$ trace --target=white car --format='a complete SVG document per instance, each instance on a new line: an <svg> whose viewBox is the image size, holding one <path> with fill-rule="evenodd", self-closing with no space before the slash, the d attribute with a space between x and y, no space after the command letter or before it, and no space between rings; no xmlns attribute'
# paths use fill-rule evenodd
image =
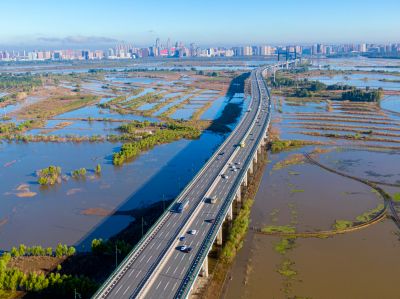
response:
<svg viewBox="0 0 400 299"><path fill-rule="evenodd" d="M189 229L188 234L193 235L195 235L197 232L197 230L190 230Z"/></svg>

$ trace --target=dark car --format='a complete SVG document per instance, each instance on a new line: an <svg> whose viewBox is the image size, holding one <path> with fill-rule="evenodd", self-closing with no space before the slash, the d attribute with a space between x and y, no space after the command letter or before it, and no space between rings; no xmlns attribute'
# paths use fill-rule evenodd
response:
<svg viewBox="0 0 400 299"><path fill-rule="evenodd" d="M185 245L182 245L179 250L182 252L187 253L189 253L192 249L192 248Z"/></svg>

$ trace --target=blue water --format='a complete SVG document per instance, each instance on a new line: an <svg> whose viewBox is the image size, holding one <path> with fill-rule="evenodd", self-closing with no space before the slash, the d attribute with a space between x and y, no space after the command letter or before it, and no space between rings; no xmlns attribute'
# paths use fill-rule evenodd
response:
<svg viewBox="0 0 400 299"><path fill-rule="evenodd" d="M393 95L385 97L380 103L380 106L385 109L386 109L400 113L400 96L398 95Z"/></svg>
<svg viewBox="0 0 400 299"><path fill-rule="evenodd" d="M400 90L400 83L392 82L382 82L378 80L381 79L400 80L399 76L388 75L382 74L353 74L351 75L337 75L330 77L322 76L310 77L310 80L317 80L322 82L328 85L336 84L351 85L356 87L363 88L368 87L376 89L380 87L386 90ZM364 80L365 77L368 80Z"/></svg>
<svg viewBox="0 0 400 299"><path fill-rule="evenodd" d="M153 117L146 117L138 115L130 114L121 114L113 112L108 109L103 109L96 106L87 106L82 108L59 115L54 119L59 119L88 118L90 117L95 118L109 118L121 120L140 120L138 121L148 120L154 122L158 122L159 120ZM109 100L107 97L105 101Z"/></svg>
<svg viewBox="0 0 400 299"><path fill-rule="evenodd" d="M184 101L192 95L190 94L186 95L185 95L177 100L171 103L170 103L163 107L161 109L154 113L154 116L158 116L165 112L170 108Z"/></svg>
<svg viewBox="0 0 400 299"><path fill-rule="evenodd" d="M119 149L121 144L105 143L0 143L0 195L0 219L8 220L0 229L0 248L8 249L21 243L29 245L55 246L59 242L70 244L77 244L80 250L90 248L90 243L93 238L108 238L128 225L132 218L125 216L87 216L81 213L87 208L98 208L123 211L152 204L164 198L169 199L174 198L184 187L223 140L223 136L206 132L197 140L182 140L168 144L158 146L151 150L140 155L136 160L121 167L114 167L110 162L111 154ZM89 170L86 180L70 179L50 188L42 188L36 182L35 171L53 164L61 167L64 175L78 168L85 167ZM26 184L30 191L38 193L34 196L26 198L17 197L19 184ZM92 172L97 163L101 164L102 171L101 176L94 176Z"/></svg>
<svg viewBox="0 0 400 299"><path fill-rule="evenodd" d="M138 108L137 109L137 110L142 111L150 110L151 109L159 103L147 103L145 104L144 104Z"/></svg>
<svg viewBox="0 0 400 299"><path fill-rule="evenodd" d="M115 122L93 121L71 121L71 124L65 127L58 129L54 129L57 124L67 121L57 120L50 120L43 129L35 129L31 130L26 134L39 135L48 135L71 136L85 136L104 135L116 134L120 133L116 130L121 124L121 122Z"/></svg>
<svg viewBox="0 0 400 299"><path fill-rule="evenodd" d="M224 97L221 97L214 101L212 105L201 115L200 119L203 120L211 120L216 119L220 116L222 112L229 100L229 97Z"/></svg>
<svg viewBox="0 0 400 299"><path fill-rule="evenodd" d="M163 80L158 78L136 77L106 77L106 80L113 82L130 83L150 84L155 82L160 83L167 83Z"/></svg>

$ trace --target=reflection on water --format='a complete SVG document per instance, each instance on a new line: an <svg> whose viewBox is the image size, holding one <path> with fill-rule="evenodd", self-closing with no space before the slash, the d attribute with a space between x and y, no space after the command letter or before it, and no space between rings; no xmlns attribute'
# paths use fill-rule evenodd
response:
<svg viewBox="0 0 400 299"><path fill-rule="evenodd" d="M132 219L125 216L88 216L80 214L87 208L102 208L109 211L120 209L126 210L153 203L164 198L174 198L212 153L215 148L222 140L222 136L210 133L204 133L199 140L183 140L157 147L120 168L113 166L110 161L112 152L117 150L120 144L104 143L91 144L87 143L78 144L66 143L4 143L0 144L0 179L2 183L0 187L0 219L7 222L0 227L0 248L5 249L23 243L30 245L54 246L59 242L73 244L81 240L83 244L90 244L91 236L107 238L123 229ZM85 166L89 170L86 180L69 179L60 184L49 188L40 187L36 182L35 171L53 164L60 166L64 174ZM27 184L31 192L38 193L32 197L21 197L21 188L17 188L23 184ZM101 176L95 176L93 170L97 163L101 164L102 171Z"/></svg>

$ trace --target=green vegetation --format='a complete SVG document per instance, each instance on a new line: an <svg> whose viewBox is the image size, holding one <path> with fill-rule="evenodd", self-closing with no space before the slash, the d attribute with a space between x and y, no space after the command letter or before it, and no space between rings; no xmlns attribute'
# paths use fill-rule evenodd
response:
<svg viewBox="0 0 400 299"><path fill-rule="evenodd" d="M295 149L309 144L311 143L306 141L300 140L275 140L271 142L271 149L272 153L278 153L286 150L290 150Z"/></svg>
<svg viewBox="0 0 400 299"><path fill-rule="evenodd" d="M343 101L344 100L354 101L361 102L376 102L380 100L383 96L383 91L380 87L378 90L365 91L360 89L354 89L349 91L343 92L341 97Z"/></svg>
<svg viewBox="0 0 400 299"><path fill-rule="evenodd" d="M137 129L142 129L148 127L154 127L158 126L158 123L153 123L146 120L141 122L142 121L138 121L134 120L134 121L129 122L131 123L121 125L121 126L117 129L123 133L132 134L136 133Z"/></svg>
<svg viewBox="0 0 400 299"><path fill-rule="evenodd" d="M86 95L77 94L73 95L67 95L48 98L44 100L34 103L30 105L25 109L19 113L19 117L24 118L49 118L69 111L78 109L95 102L98 100L98 96L90 95Z"/></svg>
<svg viewBox="0 0 400 299"><path fill-rule="evenodd" d="M53 185L58 182L60 182L61 170L61 168L56 166L50 165L52 166L47 167L38 171L37 170L38 182L41 185Z"/></svg>
<svg viewBox="0 0 400 299"><path fill-rule="evenodd" d="M97 175L101 174L102 169L100 164L97 164L95 168L95 172Z"/></svg>
<svg viewBox="0 0 400 299"><path fill-rule="evenodd" d="M393 201L398 202L400 202L400 192L396 192L398 193L394 193L392 199L393 197Z"/></svg>
<svg viewBox="0 0 400 299"><path fill-rule="evenodd" d="M366 212L361 215L357 216L356 219L359 222L367 222L371 220L376 215L384 209L384 205L383 204L379 204L377 207L371 210Z"/></svg>
<svg viewBox="0 0 400 299"><path fill-rule="evenodd" d="M295 238L282 238L279 242L274 245L274 250L279 253L283 255L286 254L287 251L294 248L295 244Z"/></svg>
<svg viewBox="0 0 400 299"><path fill-rule="evenodd" d="M0 89L18 88L22 88L23 90L28 91L32 89L34 87L39 86L43 83L39 76L28 75L24 74L0 74Z"/></svg>
<svg viewBox="0 0 400 299"><path fill-rule="evenodd" d="M73 296L75 289L79 290L79 293L86 298L90 297L98 287L96 283L90 279L82 276L78 277L52 272L47 275L43 273L39 274L35 272L25 273L21 270L17 268L11 268L8 266L12 259L17 257L42 256L54 256L61 257L70 256L75 254L75 248L60 244L56 247L55 252L50 248L45 249L40 246L36 246L28 247L22 244L17 248L13 248L10 253L3 254L0 258L0 298L8 298L3 296L7 295L11 296L13 292L20 291L37 294L41 298L69 298ZM61 270L61 265L56 268L58 272Z"/></svg>
<svg viewBox="0 0 400 299"><path fill-rule="evenodd" d="M290 279L297 275L297 273L292 267L294 264L295 263L289 260L284 260L279 269L278 268L278 273L287 278Z"/></svg>
<svg viewBox="0 0 400 299"><path fill-rule="evenodd" d="M148 93L138 97L131 100L125 101L121 104L123 104L123 108L128 108L132 110L136 109L143 104L148 103L154 103L159 101L163 98L163 94L152 92L153 93Z"/></svg>
<svg viewBox="0 0 400 299"><path fill-rule="evenodd" d="M34 127L39 125L39 121L35 120L27 120L22 122L17 125L13 122L9 123L0 123L0 134L4 135L17 134Z"/></svg>
<svg viewBox="0 0 400 299"><path fill-rule="evenodd" d="M343 230L349 228L353 226L353 222L352 221L344 220L336 220L334 224L334 228L337 230Z"/></svg>
<svg viewBox="0 0 400 299"><path fill-rule="evenodd" d="M73 171L72 170L72 174L71 172L72 177L79 179L79 178L83 178L85 177L87 172L86 168L80 168L78 169L77 169Z"/></svg>
<svg viewBox="0 0 400 299"><path fill-rule="evenodd" d="M243 244L243 240L248 229L249 223L249 217L250 213L254 200L252 199L247 199L244 203L237 217L234 221L229 235L225 245L222 250L221 255L222 260L226 263L231 263L236 254L241 248Z"/></svg>
<svg viewBox="0 0 400 299"><path fill-rule="evenodd" d="M354 87L346 84L331 84L333 85L328 85L326 89L329 90L350 90L354 89Z"/></svg>
<svg viewBox="0 0 400 299"><path fill-rule="evenodd" d="M59 243L55 249L51 247L44 248L41 246L34 246L28 247L24 244L20 244L19 247L13 247L10 252L11 257L28 256L55 256L57 257L70 256L74 255L76 251L74 247L70 246L70 247L64 244Z"/></svg>
<svg viewBox="0 0 400 299"><path fill-rule="evenodd" d="M379 79L380 82L385 82L396 83L400 83L400 80L394 79L389 79L383 78L385 79Z"/></svg>
<svg viewBox="0 0 400 299"><path fill-rule="evenodd" d="M119 152L113 154L113 165L121 165L128 160L133 158L140 154L143 150L147 150L153 147L158 144L162 144L167 143L184 138L192 139L200 137L200 131L197 129L177 123L173 123L169 123L159 124L160 128L153 133L146 133L138 140L134 142L129 143L125 143L121 148Z"/></svg>
<svg viewBox="0 0 400 299"><path fill-rule="evenodd" d="M98 255L115 255L115 249L117 248L119 253L121 256L125 256L132 250L132 246L126 242L122 240L118 240L114 241L109 240L105 241L101 239L93 239L91 245L91 249L93 254Z"/></svg>
<svg viewBox="0 0 400 299"><path fill-rule="evenodd" d="M303 189L293 189L289 191L292 193L302 193L306 191Z"/></svg>
<svg viewBox="0 0 400 299"><path fill-rule="evenodd" d="M262 227L262 232L269 233L274 233L278 232L283 233L287 233L289 234L294 233L296 232L295 227L289 226L290 225L283 226L273 225L269 225L263 228Z"/></svg>

